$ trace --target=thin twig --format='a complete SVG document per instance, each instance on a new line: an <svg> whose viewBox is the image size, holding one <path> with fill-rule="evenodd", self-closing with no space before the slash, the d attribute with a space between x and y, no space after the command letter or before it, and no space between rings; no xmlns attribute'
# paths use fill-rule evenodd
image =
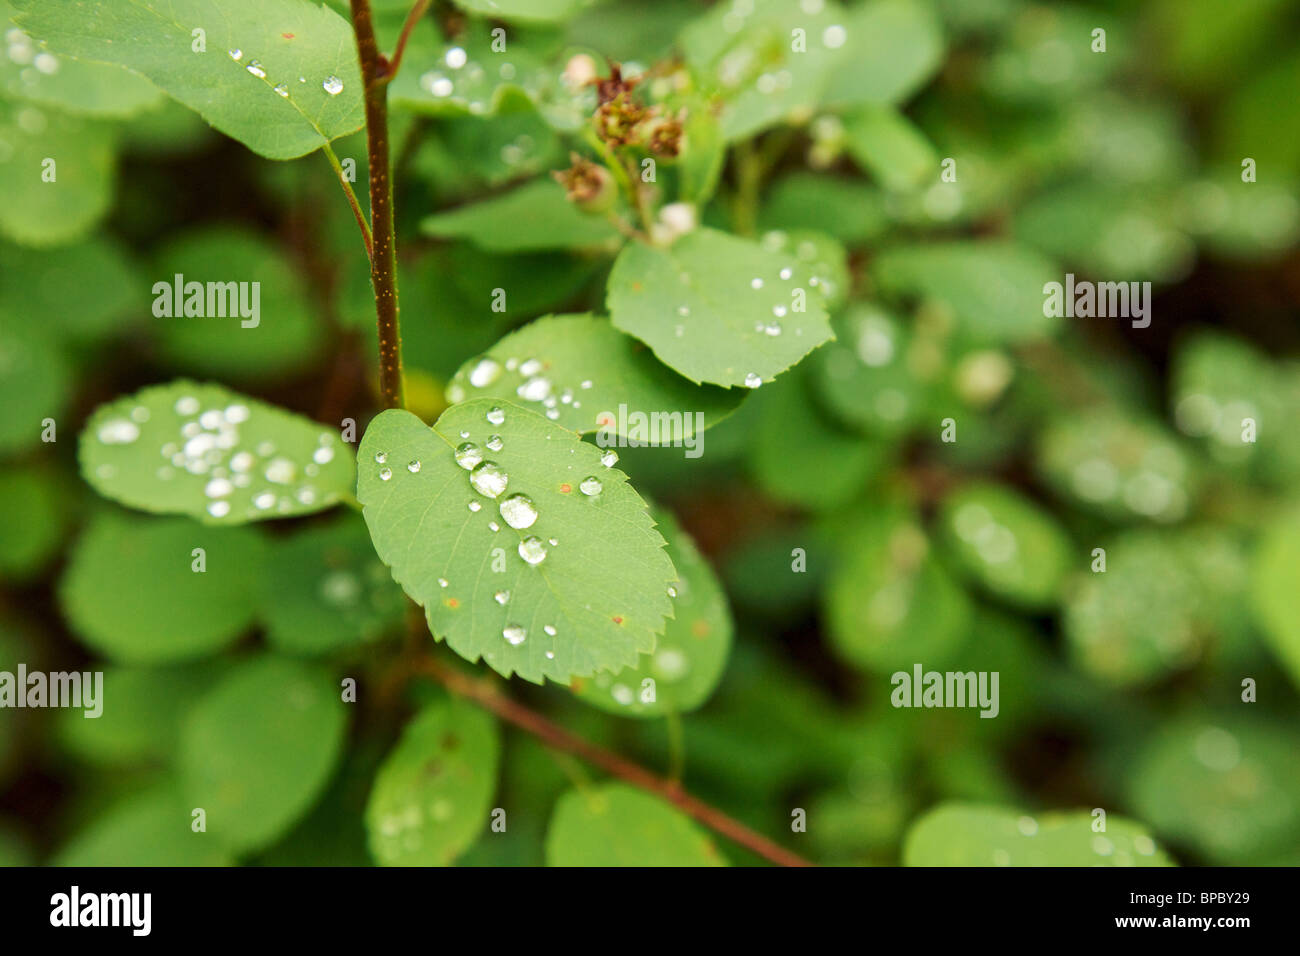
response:
<svg viewBox="0 0 1300 956"><path fill-rule="evenodd" d="M452 692L484 707L502 719L531 734L551 748L574 755L605 772L666 800L705 826L775 864L785 866L811 866L810 862L761 835L723 812L686 792L678 782L657 775L633 762L571 733L548 719L498 691L489 681L469 676L433 657L425 656L415 660L412 665L414 671L432 678Z"/></svg>
<svg viewBox="0 0 1300 956"><path fill-rule="evenodd" d="M388 61L378 52L369 0L351 0L351 10L364 86L373 249L371 257L371 275L376 303L380 365L380 387L382 399L386 408L404 408L404 396L395 257L395 246L387 107Z"/></svg>
<svg viewBox="0 0 1300 956"><path fill-rule="evenodd" d="M323 150L335 172L351 207L359 227L368 258L373 263L373 241L370 227L364 216L355 193L350 183L346 178L338 158L328 142L323 145Z"/></svg>
<svg viewBox="0 0 1300 956"><path fill-rule="evenodd" d="M387 81L391 81L397 74L410 36L415 25L429 8L431 0L416 0L405 21L394 51L389 60L389 66L387 70Z"/></svg>

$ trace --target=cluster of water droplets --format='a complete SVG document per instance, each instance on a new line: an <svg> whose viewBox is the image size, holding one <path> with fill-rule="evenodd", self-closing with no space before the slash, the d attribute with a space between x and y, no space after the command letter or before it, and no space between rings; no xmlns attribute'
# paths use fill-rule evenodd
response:
<svg viewBox="0 0 1300 956"><path fill-rule="evenodd" d="M5 34L6 55L11 62L21 68L18 73L18 81L24 86L30 87L38 82L42 76L49 76L57 73L60 67L60 61L54 54L39 49L29 36L22 30L16 27L10 27Z"/></svg>
<svg viewBox="0 0 1300 956"><path fill-rule="evenodd" d="M770 22L760 21L752 39L743 39L737 43L718 61L716 72L719 82L727 89L737 91L747 86L757 93L767 96L788 91L794 86L795 74L787 67L768 69L769 62L766 31L762 27L771 27ZM750 25L750 17L755 11L755 0L731 0L730 6L722 17L722 29L729 34L737 34ZM844 47L848 39L847 29L842 24L830 24L817 31L811 28L807 31L810 51L818 42L823 50L833 52ZM825 0L801 0L800 6L804 14L818 17L825 9Z"/></svg>
<svg viewBox="0 0 1300 956"><path fill-rule="evenodd" d="M453 404L463 401L469 396L469 390L487 389L497 384L508 373L516 376L515 395L522 401L539 405L547 418L552 421L560 419L562 407L582 409L581 393L593 387L592 380L583 380L574 388L558 386L546 372L545 363L535 358L520 359L511 357L502 361L491 356L482 356L456 375L447 391L448 401ZM492 424L501 424L490 416L488 420Z"/></svg>
<svg viewBox="0 0 1300 956"><path fill-rule="evenodd" d="M513 60L495 57L502 62L483 64L473 59L462 46L452 46L445 51L440 65L423 73L418 79L419 87L433 99L461 107L476 115L483 115L489 112L498 86L505 84L518 84L531 99L536 100L539 91L533 71L522 70ZM510 164L503 150L503 160Z"/></svg>
<svg viewBox="0 0 1300 956"><path fill-rule="evenodd" d="M310 461L304 464L278 452L274 442L262 441L254 448L242 448L241 427L250 419L250 408L238 402L204 409L198 397L188 394L177 399L172 409L182 422L175 437L164 441L159 449L163 461L154 474L159 481L169 481L183 475L205 478L203 493L209 501L206 510L217 519L231 514L235 492L245 490L251 495L245 514L252 517L272 511L291 512L299 505L310 506L319 502L319 492L311 480L319 475L320 468L335 459L339 439L327 432L321 433ZM99 424L95 436L103 445L130 445L139 440L152 411L140 404L127 413L109 417ZM117 474L115 465L105 463L97 467L97 477L111 481Z"/></svg>
<svg viewBox="0 0 1300 956"><path fill-rule="evenodd" d="M336 96L343 91L344 85L341 79L333 73L322 79L321 85L324 91L331 96ZM246 71L258 79L267 79L267 72L259 60L254 58L244 64ZM285 82L278 82L272 88L273 92L284 99L289 96L290 86ZM245 53L239 48L233 48L227 51L229 56L235 63L243 63ZM307 83L306 77L300 75L297 79L297 83L303 85Z"/></svg>

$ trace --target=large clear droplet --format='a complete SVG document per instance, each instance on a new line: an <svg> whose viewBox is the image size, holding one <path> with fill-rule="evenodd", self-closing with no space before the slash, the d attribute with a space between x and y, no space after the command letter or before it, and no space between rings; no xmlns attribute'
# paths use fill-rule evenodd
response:
<svg viewBox="0 0 1300 956"><path fill-rule="evenodd" d="M507 524L516 529L525 529L532 526L538 517L538 512L531 499L522 494L514 494L502 501L499 506L500 514Z"/></svg>
<svg viewBox="0 0 1300 956"><path fill-rule="evenodd" d="M508 476L495 462L483 461L472 470L470 476L471 485L481 494L490 498L496 498L504 492L508 483Z"/></svg>
<svg viewBox="0 0 1300 956"><path fill-rule="evenodd" d="M525 628L517 624L509 624L503 630L503 637L513 646L517 646L523 643L526 638L526 632Z"/></svg>
<svg viewBox="0 0 1300 956"><path fill-rule="evenodd" d="M761 386L762 382L761 377L756 374L751 372L746 375L744 381L745 387L753 389Z"/></svg>
<svg viewBox="0 0 1300 956"><path fill-rule="evenodd" d="M329 95L334 96L339 94L343 88L343 83L340 78L334 75L327 76L322 84L323 88Z"/></svg>
<svg viewBox="0 0 1300 956"><path fill-rule="evenodd" d="M619 458L618 453L612 450L607 450L601 457L601 464L608 469L618 462Z"/></svg>
<svg viewBox="0 0 1300 956"><path fill-rule="evenodd" d="M468 376L470 384L477 388L483 388L489 386L500 377L502 370L500 363L488 356L479 360L471 370Z"/></svg>
<svg viewBox="0 0 1300 956"><path fill-rule="evenodd" d="M499 407L494 407L486 413L486 419L490 424L497 425L503 424L505 420L505 412Z"/></svg>
<svg viewBox="0 0 1300 956"><path fill-rule="evenodd" d="M455 449L455 460L463 469L472 470L482 461L482 453L478 446L471 442L464 442Z"/></svg>
<svg viewBox="0 0 1300 956"><path fill-rule="evenodd" d="M596 476L589 476L580 483L579 488L584 495L591 496L595 496L600 494L603 488L601 481Z"/></svg>
<svg viewBox="0 0 1300 956"><path fill-rule="evenodd" d="M510 593L507 589L506 590L498 591L494 594L494 599L498 604L503 606L508 603L510 597Z"/></svg>
<svg viewBox="0 0 1300 956"><path fill-rule="evenodd" d="M530 565L537 565L544 561L547 555L547 549L543 542L536 536L529 536L519 543L518 552L521 558Z"/></svg>

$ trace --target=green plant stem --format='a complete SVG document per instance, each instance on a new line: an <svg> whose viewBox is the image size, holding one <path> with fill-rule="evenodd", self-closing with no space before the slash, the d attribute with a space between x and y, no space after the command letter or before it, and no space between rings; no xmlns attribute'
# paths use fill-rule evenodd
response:
<svg viewBox="0 0 1300 956"><path fill-rule="evenodd" d="M372 235L371 276L376 305L380 367L380 392L385 408L404 408L404 394L395 257L395 245L389 139L387 116L387 87L390 65L377 48L369 0L351 0L351 10L364 86Z"/></svg>
<svg viewBox="0 0 1300 956"><path fill-rule="evenodd" d="M416 0L405 21L390 62L388 73L388 81L394 78L397 74L411 33L415 25L429 8L431 0Z"/></svg>
<svg viewBox="0 0 1300 956"><path fill-rule="evenodd" d="M653 223L641 191L627 168L613 149L589 126L584 131L585 139L596 151L617 182L629 205L636 213L642 224L644 233L637 236L648 241Z"/></svg>
<svg viewBox="0 0 1300 956"><path fill-rule="evenodd" d="M541 715L500 692L491 681L470 676L432 656L423 656L412 661L412 671L434 679L450 691L480 705L505 721L533 735L549 747L578 757L595 767L659 797L672 804L703 825L775 864L785 866L811 866L808 861L752 830L723 812L686 792L676 780L659 776L629 760L573 734Z"/></svg>
<svg viewBox="0 0 1300 956"><path fill-rule="evenodd" d="M736 177L736 188L732 205L732 219L734 231L741 236L752 237L757 229L757 210L763 172L763 163L751 141L741 141L735 148L734 157Z"/></svg>
<svg viewBox="0 0 1300 956"><path fill-rule="evenodd" d="M370 228L360 207L355 193L345 176L340 161L328 142L322 147L324 152L334 170L355 217L362 235L363 242L369 259L373 262L373 241Z"/></svg>

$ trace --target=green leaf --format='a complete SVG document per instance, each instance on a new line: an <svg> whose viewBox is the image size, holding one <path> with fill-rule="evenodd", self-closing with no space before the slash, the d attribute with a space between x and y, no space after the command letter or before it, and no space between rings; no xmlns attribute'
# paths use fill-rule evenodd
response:
<svg viewBox="0 0 1300 956"><path fill-rule="evenodd" d="M818 397L837 420L872 435L888 438L900 435L915 427L931 410L939 370L922 361L928 344L912 334L910 327L895 315L870 303L856 303L836 318L837 340L818 350L813 365L820 370L811 380Z"/></svg>
<svg viewBox="0 0 1300 956"><path fill-rule="evenodd" d="M1037 453L1037 468L1047 481L1060 494L1090 510L1117 522L1150 521L1167 524L1182 520L1189 511L1198 482L1192 461L1179 443L1157 423L1124 417L1111 410L1076 410L1052 422L1041 437Z"/></svg>
<svg viewBox="0 0 1300 956"><path fill-rule="evenodd" d="M847 149L856 162L886 189L904 192L938 180L939 158L932 144L914 124L895 109L885 106L863 107L846 122Z"/></svg>
<svg viewBox="0 0 1300 956"><path fill-rule="evenodd" d="M67 359L45 331L32 323L20 323L0 314L0 400L6 412L0 418L0 452L12 452L38 444L45 429L44 419L54 419L57 424L66 405L72 382L72 373Z"/></svg>
<svg viewBox="0 0 1300 956"><path fill-rule="evenodd" d="M1274 652L1284 665L1296 685L1300 688L1300 594L1295 586L1300 572L1300 509L1292 508L1288 513L1269 525L1257 547L1251 576L1250 595L1253 614Z"/></svg>
<svg viewBox="0 0 1300 956"><path fill-rule="evenodd" d="M582 8L590 5L596 0L455 0L456 5L467 12L494 19L531 22L553 22L567 19Z"/></svg>
<svg viewBox="0 0 1300 956"><path fill-rule="evenodd" d="M849 246L862 245L881 236L889 226L884 195L880 189L863 181L818 172L796 171L777 180L767 197L760 215L760 222L765 230L818 230Z"/></svg>
<svg viewBox="0 0 1300 956"><path fill-rule="evenodd" d="M1003 241L955 241L898 247L884 252L875 259L872 270L883 292L906 297L918 297L942 303L951 310L961 332L972 344L1015 343L1047 337L1060 325L1061 319L1044 315L1044 284L1062 280L1053 263L1027 248Z"/></svg>
<svg viewBox="0 0 1300 956"><path fill-rule="evenodd" d="M547 178L534 180L502 195L425 217L420 224L421 232L435 237L468 239L484 249L495 252L512 253L606 245L618 240L618 233L607 220L582 212L567 200L561 186Z"/></svg>
<svg viewBox="0 0 1300 956"><path fill-rule="evenodd" d="M811 375L802 367L750 400L759 403L759 414L750 445L749 461L757 482L764 492L780 502L820 511L836 508L856 496L886 464L890 448L884 444L844 430L821 414L810 396Z"/></svg>
<svg viewBox="0 0 1300 956"><path fill-rule="evenodd" d="M226 670L224 662L204 662L197 664L165 668L109 667L103 668L102 713L91 719L83 709L67 709L60 714L59 735L65 747L80 760L92 765L123 768L151 762L158 763L169 761L176 755L181 723L193 705Z"/></svg>
<svg viewBox="0 0 1300 956"><path fill-rule="evenodd" d="M867 516L849 540L847 553L835 568L826 589L824 614L833 648L848 662L879 673L911 668L918 663L931 670L942 666L956 653L968 636L971 614L969 598L932 554L931 545L914 516L896 508Z"/></svg>
<svg viewBox="0 0 1300 956"><path fill-rule="evenodd" d="M1065 575L1071 566L1083 566L1087 559L1086 552L1076 550L1066 533L1047 512L1009 488L991 483L977 483L962 488L944 499L939 518L947 546L967 575L992 593L1024 608L1046 608L1057 602Z"/></svg>
<svg viewBox="0 0 1300 956"><path fill-rule="evenodd" d="M843 10L836 2L821 3L811 14L795 0L756 0L743 9L720 3L689 24L683 31L679 42L686 60L720 91L726 102L722 117L722 132L728 141L742 140L780 122L804 122L821 99L831 70L845 47L855 39L845 31Z"/></svg>
<svg viewBox="0 0 1300 956"><path fill-rule="evenodd" d="M343 748L347 721L337 685L332 676L292 661L267 655L245 660L195 705L182 726L179 769L187 801L206 810L208 835L240 852L264 847L282 834L312 806L329 780Z"/></svg>
<svg viewBox="0 0 1300 956"><path fill-rule="evenodd" d="M409 595L424 607L431 631L467 660L483 659L497 671L539 683L546 677L559 682L636 664L640 653L650 652L672 606L666 589L677 576L642 499L612 464L616 459L531 410L502 401L475 399L450 407L431 429L409 412L388 409L371 422L361 444L358 495L377 552Z"/></svg>
<svg viewBox="0 0 1300 956"><path fill-rule="evenodd" d="M87 645L113 659L130 663L159 663L203 657L230 645L251 625L256 606L263 555L262 541L248 529L206 527L184 519L152 519L113 511L99 513L76 543L60 584L60 602L73 630ZM193 549L202 549L203 572L194 570L199 560Z"/></svg>
<svg viewBox="0 0 1300 956"><path fill-rule="evenodd" d="M574 681L573 689L580 698L606 711L633 717L656 717L695 710L707 700L722 677L732 641L733 626L727 600L711 567L693 542L665 509L655 509L652 513L667 542L667 552L680 576L673 586L674 618L670 621L651 654L643 655L638 665L610 674L598 674L594 679Z"/></svg>
<svg viewBox="0 0 1300 956"><path fill-rule="evenodd" d="M68 524L67 505L71 496L61 474L42 466L0 468L0 579L26 580L44 569L60 545Z"/></svg>
<svg viewBox="0 0 1300 956"><path fill-rule="evenodd" d="M24 31L12 25L14 9L6 0L0 0L0 26L4 27L8 58L0 59L0 89L7 98L27 100L73 113L111 118L127 118L160 105L164 98L163 94L144 78L121 68L58 56L43 49Z"/></svg>
<svg viewBox="0 0 1300 956"><path fill-rule="evenodd" d="M0 204L0 234L22 244L42 247L74 241L89 232L108 210L111 201L116 162L114 128L106 123L71 116L42 106L0 99L0 141L8 147L0 150L0 177L6 184L5 201Z"/></svg>
<svg viewBox="0 0 1300 956"><path fill-rule="evenodd" d="M910 826L903 848L903 861L906 866L1045 866L1066 867L1099 866L1169 866L1176 865L1143 826L1113 814L1105 818L1105 832L1093 832L1093 817L1088 811L1047 813L1038 818L1006 808L949 802L931 810Z"/></svg>
<svg viewBox="0 0 1300 956"><path fill-rule="evenodd" d="M533 407L566 428L581 433L598 432L653 442L690 442L698 431L713 425L733 412L745 395L711 386L696 386L659 362L640 342L618 331L606 320L585 314L544 317L503 338L485 354L466 363L453 377L447 389L447 400L454 403L469 397L505 398ZM631 434L637 424L619 410L624 405L627 412L662 417L664 430L641 427L638 434ZM676 416L670 434L666 416Z"/></svg>
<svg viewBox="0 0 1300 956"><path fill-rule="evenodd" d="M835 107L851 106L864 103L897 104L910 98L936 73L943 60L945 44L939 22L930 0L872 0L849 11L844 21L848 36L830 74L823 105Z"/></svg>
<svg viewBox="0 0 1300 956"><path fill-rule="evenodd" d="M365 812L371 854L377 863L388 866L448 866L474 841L489 820L492 798L496 788L500 746L497 728L491 716L471 703L455 699L430 705L412 719L378 771Z"/></svg>
<svg viewBox="0 0 1300 956"><path fill-rule="evenodd" d="M647 343L661 360L694 382L753 387L774 378L832 336L827 314L816 286L823 279L793 257L771 251L758 244L710 229L697 229L666 249L631 242L620 253L609 279L607 303L614 325Z"/></svg>
<svg viewBox="0 0 1300 956"><path fill-rule="evenodd" d="M158 513L182 513L210 524L231 524L317 512L351 496L355 473L353 454L334 431L309 420L216 386L182 380L148 388L100 407L89 419L80 439L81 474L100 494L138 509Z"/></svg>
<svg viewBox="0 0 1300 956"><path fill-rule="evenodd" d="M214 127L270 159L290 159L309 153L336 138L359 130L364 120L362 88L354 36L350 24L328 7L299 0L10 0L21 11L16 22L53 51L81 59L124 67L147 78L175 99L200 113ZM192 30L205 30L205 52L195 52Z"/></svg>
<svg viewBox="0 0 1300 956"><path fill-rule="evenodd" d="M1197 662L1234 619L1239 620L1244 612L1237 599L1248 588L1246 560L1230 535L1209 528L1164 532L1145 529L1127 532L1105 544L1105 572L1080 571L1065 603L1062 625L1071 655L1078 667L1116 685L1131 685L1150 681Z"/></svg>
<svg viewBox="0 0 1300 956"><path fill-rule="evenodd" d="M155 326L162 350L173 366L197 374L218 376L238 381L261 380L297 371L311 364L321 353L327 336L304 285L281 248L250 231L220 228L192 232L171 240L156 258L159 281L153 286ZM239 282L238 295L208 293L209 283L229 284ZM191 301L199 305L200 315L180 314L181 303L188 309ZM176 275L183 276L182 291L178 293ZM162 305L167 306L163 317L158 314ZM188 288L195 283L193 300Z"/></svg>
<svg viewBox="0 0 1300 956"><path fill-rule="evenodd" d="M271 543L261 613L268 643L284 653L307 655L323 654L375 640L401 626L406 606L404 598L375 554L363 521L354 513L343 514L329 524L313 526Z"/></svg>
<svg viewBox="0 0 1300 956"><path fill-rule="evenodd" d="M1179 718L1147 738L1136 757L1128 756L1125 775L1129 804L1167 838L1195 847L1208 863L1220 865L1267 864L1300 841L1300 766L1295 759L1300 743L1292 724L1270 724L1255 720L1205 718Z"/></svg>
<svg viewBox="0 0 1300 956"><path fill-rule="evenodd" d="M546 838L547 866L564 867L595 866L669 866L726 866L726 862L706 833L681 812L652 796L622 783L566 792L557 803Z"/></svg>
<svg viewBox="0 0 1300 956"><path fill-rule="evenodd" d="M119 243L98 236L81 243L40 250L0 244L0 322L29 322L31 316L40 316L42 326L58 339L75 343L92 342L122 329L134 311L144 311L146 281Z"/></svg>
<svg viewBox="0 0 1300 956"><path fill-rule="evenodd" d="M191 811L175 788L168 784L124 798L98 817L60 849L53 861L53 865L75 867L168 867L227 866L235 864L227 848L212 833L193 832Z"/></svg>

